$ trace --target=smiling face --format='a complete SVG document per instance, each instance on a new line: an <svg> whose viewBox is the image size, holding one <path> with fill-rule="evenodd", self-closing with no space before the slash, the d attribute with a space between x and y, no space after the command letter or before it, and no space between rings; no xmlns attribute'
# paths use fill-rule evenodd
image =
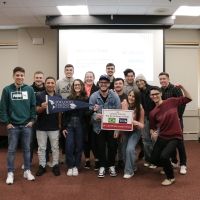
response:
<svg viewBox="0 0 200 200"><path fill-rule="evenodd" d="M119 81L115 81L114 84L114 90L118 93L122 92L123 90L124 84L122 80L117 80Z"/></svg>
<svg viewBox="0 0 200 200"><path fill-rule="evenodd" d="M146 84L144 80L140 80L140 79L136 81L136 84L140 90L144 90L146 88Z"/></svg>
<svg viewBox="0 0 200 200"><path fill-rule="evenodd" d="M87 72L85 75L85 84L89 85L93 85L94 81L94 74L91 72Z"/></svg>
<svg viewBox="0 0 200 200"><path fill-rule="evenodd" d="M160 83L161 87L166 88L169 84L169 77L168 77L165 75L160 75L159 78Z"/></svg>
<svg viewBox="0 0 200 200"><path fill-rule="evenodd" d="M106 72L109 77L112 77L114 75L115 71L115 67L111 65L108 65L106 68Z"/></svg>
<svg viewBox="0 0 200 200"><path fill-rule="evenodd" d="M54 93L56 84L55 80L51 78L47 79L46 78L45 85L45 86L47 93Z"/></svg>
<svg viewBox="0 0 200 200"><path fill-rule="evenodd" d="M44 79L44 74L40 73L36 74L34 76L34 82L37 87L43 87Z"/></svg>
<svg viewBox="0 0 200 200"><path fill-rule="evenodd" d="M106 80L100 80L99 83L99 87L101 92L105 92L108 91L110 84L110 82Z"/></svg>
<svg viewBox="0 0 200 200"><path fill-rule="evenodd" d="M131 72L129 72L125 77L126 82L129 84L133 84L134 82L135 75Z"/></svg>
<svg viewBox="0 0 200 200"><path fill-rule="evenodd" d="M13 78L16 86L20 86L23 85L24 80L25 76L25 73L23 72L17 71L13 74Z"/></svg>
<svg viewBox="0 0 200 200"><path fill-rule="evenodd" d="M130 105L134 105L135 101L135 95L133 91L131 91L130 93L129 91L128 98L128 102Z"/></svg>
<svg viewBox="0 0 200 200"><path fill-rule="evenodd" d="M80 94L82 88L81 83L80 81L76 80L74 82L74 90L78 96L78 94Z"/></svg>
<svg viewBox="0 0 200 200"><path fill-rule="evenodd" d="M66 79L67 78L72 78L74 73L74 68L72 67L66 67L64 72L65 72Z"/></svg>
<svg viewBox="0 0 200 200"><path fill-rule="evenodd" d="M160 92L161 91L155 90L151 90L150 93L150 97L152 101L156 104L158 104L162 101L162 97L161 99L162 95Z"/></svg>

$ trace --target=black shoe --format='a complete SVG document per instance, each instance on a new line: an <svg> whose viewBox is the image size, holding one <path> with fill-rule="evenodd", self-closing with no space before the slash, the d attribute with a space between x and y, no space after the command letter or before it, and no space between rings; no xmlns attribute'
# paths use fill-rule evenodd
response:
<svg viewBox="0 0 200 200"><path fill-rule="evenodd" d="M60 176L60 169L58 164L57 164L53 166L52 171L55 176Z"/></svg>
<svg viewBox="0 0 200 200"><path fill-rule="evenodd" d="M124 164L123 160L119 160L117 164L117 169L119 170L123 170L124 168Z"/></svg>
<svg viewBox="0 0 200 200"><path fill-rule="evenodd" d="M90 169L91 167L90 161L86 161L84 168L86 169Z"/></svg>
<svg viewBox="0 0 200 200"><path fill-rule="evenodd" d="M46 172L46 168L41 166L40 164L37 172L36 171L36 176L41 176Z"/></svg>
<svg viewBox="0 0 200 200"><path fill-rule="evenodd" d="M95 161L94 171L98 171L99 169L99 161Z"/></svg>

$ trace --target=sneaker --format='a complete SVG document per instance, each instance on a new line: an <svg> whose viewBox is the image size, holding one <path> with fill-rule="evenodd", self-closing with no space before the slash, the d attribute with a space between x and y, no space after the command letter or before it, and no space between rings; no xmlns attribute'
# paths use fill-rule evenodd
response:
<svg viewBox="0 0 200 200"><path fill-rule="evenodd" d="M151 165L149 163L145 162L144 165L145 167L149 167Z"/></svg>
<svg viewBox="0 0 200 200"><path fill-rule="evenodd" d="M109 173L111 177L113 177L117 176L116 169L115 171L115 166L111 166L110 168L109 166Z"/></svg>
<svg viewBox="0 0 200 200"><path fill-rule="evenodd" d="M161 184L164 186L168 186L174 183L175 182L175 178L171 179L165 179Z"/></svg>
<svg viewBox="0 0 200 200"><path fill-rule="evenodd" d="M23 175L25 179L26 179L30 181L34 181L35 179L35 178L32 174L30 170L26 170L25 172L24 170L24 175Z"/></svg>
<svg viewBox="0 0 200 200"><path fill-rule="evenodd" d="M187 167L185 165L181 165L180 168L180 174L185 175L187 172Z"/></svg>
<svg viewBox="0 0 200 200"><path fill-rule="evenodd" d="M156 169L158 167L156 165L150 164L149 167L151 169Z"/></svg>
<svg viewBox="0 0 200 200"><path fill-rule="evenodd" d="M164 175L165 173L163 169L162 171L161 169L160 174Z"/></svg>
<svg viewBox="0 0 200 200"><path fill-rule="evenodd" d="M73 169L71 168L69 168L67 172L67 176L72 176L73 174Z"/></svg>
<svg viewBox="0 0 200 200"><path fill-rule="evenodd" d="M41 176L46 172L46 168L40 165L39 166L37 173L36 171L36 176Z"/></svg>
<svg viewBox="0 0 200 200"><path fill-rule="evenodd" d="M24 170L24 164L22 164L21 169Z"/></svg>
<svg viewBox="0 0 200 200"><path fill-rule="evenodd" d="M98 177L100 178L104 178L105 176L105 167L100 167L99 170Z"/></svg>
<svg viewBox="0 0 200 200"><path fill-rule="evenodd" d="M180 164L176 163L171 162L171 164L173 167L174 168L178 168L180 166L178 165Z"/></svg>
<svg viewBox="0 0 200 200"><path fill-rule="evenodd" d="M90 161L88 161L90 160L86 161L84 168L86 169L90 169L91 167Z"/></svg>
<svg viewBox="0 0 200 200"><path fill-rule="evenodd" d="M134 172L131 174L124 174L123 178L128 179L132 177L133 175L134 177Z"/></svg>
<svg viewBox="0 0 200 200"><path fill-rule="evenodd" d="M58 164L57 164L53 166L52 171L55 176L60 176L60 169Z"/></svg>
<svg viewBox="0 0 200 200"><path fill-rule="evenodd" d="M94 171L98 171L99 169L99 161L95 161Z"/></svg>
<svg viewBox="0 0 200 200"><path fill-rule="evenodd" d="M79 172L78 173L78 168L76 167L75 166L72 170L72 175L74 176L78 176Z"/></svg>
<svg viewBox="0 0 200 200"><path fill-rule="evenodd" d="M8 172L6 182L6 184L10 185L14 183L14 173L12 172Z"/></svg>

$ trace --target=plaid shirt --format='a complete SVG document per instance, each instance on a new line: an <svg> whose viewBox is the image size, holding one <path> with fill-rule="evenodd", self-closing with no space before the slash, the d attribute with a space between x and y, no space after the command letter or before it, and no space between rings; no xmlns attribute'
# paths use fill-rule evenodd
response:
<svg viewBox="0 0 200 200"><path fill-rule="evenodd" d="M178 97L183 96L183 94L180 88L175 87L173 84L169 83L169 85L165 88L161 87L162 93L162 98L163 100L167 99L171 97ZM182 118L186 105L184 104L185 105L180 105L178 108L178 114L180 119L182 119Z"/></svg>

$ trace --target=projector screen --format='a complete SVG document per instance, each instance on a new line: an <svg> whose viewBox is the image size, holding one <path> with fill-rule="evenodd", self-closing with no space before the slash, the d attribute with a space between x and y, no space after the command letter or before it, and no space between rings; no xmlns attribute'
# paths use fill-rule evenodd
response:
<svg viewBox="0 0 200 200"><path fill-rule="evenodd" d="M79 29L61 30L59 32L59 78L64 77L64 68L66 64L72 64L74 67L74 78L79 78L84 80L84 76L87 71L93 71L96 77L95 82L98 81L99 76L106 73L106 63L115 63L115 77L120 77L124 78L123 71L127 68L133 69L137 75L142 73L146 78L149 84L159 85L158 75L163 69L163 30L152 30L116 29Z"/></svg>

